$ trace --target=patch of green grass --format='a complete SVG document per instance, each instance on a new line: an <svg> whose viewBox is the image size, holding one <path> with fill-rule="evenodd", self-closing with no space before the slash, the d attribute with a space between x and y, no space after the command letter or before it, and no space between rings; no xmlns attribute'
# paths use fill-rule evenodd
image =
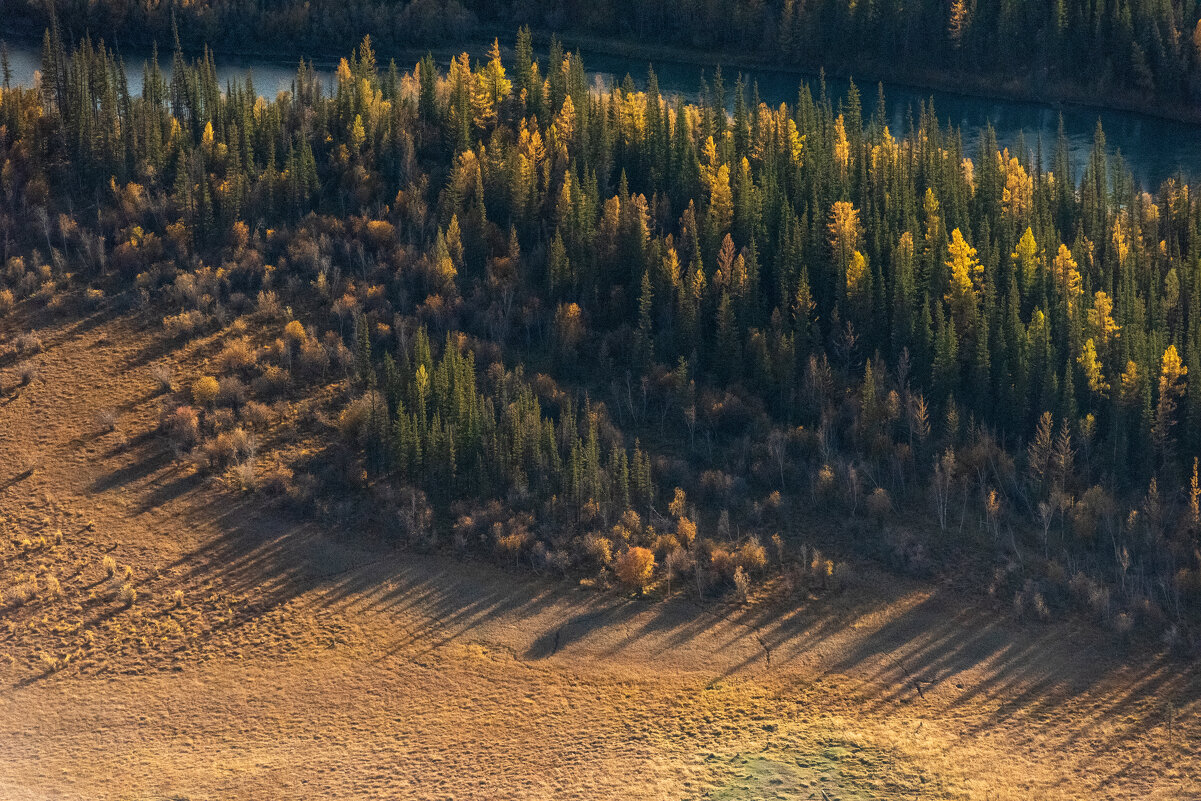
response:
<svg viewBox="0 0 1201 801"><path fill-rule="evenodd" d="M770 747L759 753L712 754L706 760L719 778L717 787L704 797L713 801L747 801L753 799L817 799L833 801L867 801L909 797L938 798L942 795L935 786L931 786L923 772L905 763L895 754L886 749L872 748L841 739L816 741L812 750L799 752L795 749Z"/></svg>

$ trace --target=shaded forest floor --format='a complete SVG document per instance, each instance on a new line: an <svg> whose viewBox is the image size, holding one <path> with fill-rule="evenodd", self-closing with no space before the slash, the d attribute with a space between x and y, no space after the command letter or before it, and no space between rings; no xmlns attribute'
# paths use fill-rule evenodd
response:
<svg viewBox="0 0 1201 801"><path fill-rule="evenodd" d="M1201 796L1201 678L1192 664L1123 652L1110 637L1062 623L1018 625L949 587L872 572L840 595L790 603L696 604L679 592L669 601L638 599L488 565L396 550L368 532L304 522L251 494L239 494L175 458L154 431L160 398L149 365L172 363L177 377L192 375L217 346L220 333L182 345L165 339L159 322L105 308L32 318L20 309L0 319L0 346L36 327L44 349L24 362L0 357L0 795L8 799L578 798L583 799L1180 798ZM282 404L264 438L281 437L305 410ZM320 448L319 432L283 445L296 451ZM117 413L112 432L94 422L100 408ZM36 377L22 385L22 363L36 367Z"/></svg>

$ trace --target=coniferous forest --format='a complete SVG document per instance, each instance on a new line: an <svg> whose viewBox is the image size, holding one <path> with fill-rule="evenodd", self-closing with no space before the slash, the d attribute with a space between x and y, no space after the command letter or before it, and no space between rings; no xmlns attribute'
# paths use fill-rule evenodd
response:
<svg viewBox="0 0 1201 801"><path fill-rule="evenodd" d="M903 130L889 130L878 91L830 97L822 85L801 85L795 103L769 107L741 82L710 81L694 98L661 97L652 71L646 88L590 86L580 59L557 44L536 54L528 28L517 32L513 59L458 57L444 70L428 57L411 68L379 62L368 37L340 64L329 92L302 61L291 92L263 99L249 82L218 86L212 54L189 61L175 45L170 80L155 60L135 67L90 38L68 46L56 24L45 33L39 85L0 91L0 235L4 247L0 310L61 304L64 295L120 303L181 339L226 331L208 374L165 379L161 431L177 456L348 526L361 507L414 547L456 549L565 575L611 574L632 587L685 581L699 596L741 593L774 578L821 587L854 581L844 560L868 558L913 575L964 575L1025 618L1079 614L1127 632L1134 626L1187 646L1201 599L1201 382L1201 204L1183 184L1138 188L1097 127L1093 156L1075 173L1062 138L1051 154L1001 150L987 130L974 150L926 108L915 109ZM1106 14L1086 35L1130 37L1124 52L1141 52L1154 86L1175 92L1187 82L1195 50L1177 36L1182 4L1116 4L1125 33ZM267 403L307 397L332 398L337 414L309 421L320 447L258 475L252 433ZM853 18L789 2L756 4L720 35L758 45L780 13L796 14L790 47L804 48L809 25L850 37L893 14L888 3L862 3ZM1003 4L994 26L982 1L962 45L984 64L1022 4ZM1021 45L1075 62L1081 43L1057 40L1051 18ZM593 2L597 25L657 25L655 3L635 13ZM846 525L823 540L807 527L836 516ZM143 72L143 94L129 92L131 69ZM1059 4L1060 20L1080 13L1076 3Z"/></svg>

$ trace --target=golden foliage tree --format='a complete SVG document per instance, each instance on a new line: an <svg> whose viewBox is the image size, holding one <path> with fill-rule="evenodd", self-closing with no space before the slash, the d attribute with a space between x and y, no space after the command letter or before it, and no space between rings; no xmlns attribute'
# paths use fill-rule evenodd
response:
<svg viewBox="0 0 1201 801"><path fill-rule="evenodd" d="M627 549L619 554L614 564L614 569L617 577L621 583L629 588L643 592L650 582L655 566L655 558L653 552L646 548L636 546Z"/></svg>
<svg viewBox="0 0 1201 801"><path fill-rule="evenodd" d="M982 277L982 267L977 258L977 251L965 241L960 229L956 228L952 233L951 241L948 247L949 260L945 263L950 270L950 280L945 298L952 310L958 329L961 334L969 328L975 316L978 294L978 287Z"/></svg>

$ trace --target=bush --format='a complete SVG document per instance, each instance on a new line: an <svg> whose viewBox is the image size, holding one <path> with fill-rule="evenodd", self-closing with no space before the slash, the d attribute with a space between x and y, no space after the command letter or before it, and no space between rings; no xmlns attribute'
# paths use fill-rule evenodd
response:
<svg viewBox="0 0 1201 801"><path fill-rule="evenodd" d="M194 402L202 406L207 406L212 404L216 399L220 390L219 384L216 378L211 376L202 376L194 381L191 388L191 392Z"/></svg>
<svg viewBox="0 0 1201 801"><path fill-rule="evenodd" d="M257 308L257 312L264 317L269 318L277 317L281 313L282 309L275 291L259 291L256 302Z"/></svg>
<svg viewBox="0 0 1201 801"><path fill-rule="evenodd" d="M267 366L259 377L255 379L254 384L255 392L261 395L270 397L282 394L287 387L290 380L290 375L287 370L273 364Z"/></svg>
<svg viewBox="0 0 1201 801"><path fill-rule="evenodd" d="M241 418L249 427L258 429L266 427L270 420L270 410L268 406L262 403L251 401L241 407Z"/></svg>
<svg viewBox="0 0 1201 801"><path fill-rule="evenodd" d="M203 447L203 453L211 467L220 467L251 462L257 454L257 441L242 428L236 428L231 431L226 431L207 441ZM253 465L249 468L250 478L253 479Z"/></svg>
<svg viewBox="0 0 1201 801"><path fill-rule="evenodd" d="M287 344L292 347L296 347L302 343L307 339L307 334L303 325L298 320L292 320L284 327L284 339Z"/></svg>
<svg viewBox="0 0 1201 801"><path fill-rule="evenodd" d="M257 354L247 339L241 338L228 343L217 357L217 368L219 372L226 373L246 370L255 366L257 362Z"/></svg>
<svg viewBox="0 0 1201 801"><path fill-rule="evenodd" d="M767 551L758 540L750 539L742 545L734 556L738 569L742 569L749 573L753 573L763 570L767 564Z"/></svg>
<svg viewBox="0 0 1201 801"><path fill-rule="evenodd" d="M631 547L619 554L614 565L615 573L620 582L629 588L643 592L651 580L655 566L655 558L653 552L643 547Z"/></svg>
<svg viewBox="0 0 1201 801"><path fill-rule="evenodd" d="M733 577L733 583L739 600L745 603L749 598L750 586L750 582L749 578L741 565L736 568Z"/></svg>
<svg viewBox="0 0 1201 801"><path fill-rule="evenodd" d="M893 510L893 506L891 498L887 490L882 487L877 487L868 498L866 503L868 514L873 520L880 524L884 523L891 514Z"/></svg>
<svg viewBox="0 0 1201 801"><path fill-rule="evenodd" d="M373 419L379 424L386 424L387 418L387 411L386 402L381 394L373 390L356 399L346 406L339 416L338 427L341 432L348 442L359 442L364 435L369 433Z"/></svg>
<svg viewBox="0 0 1201 801"><path fill-rule="evenodd" d="M221 405L239 409L246 403L246 386L236 377L230 376L221 378L218 383L219 386L216 401Z"/></svg>
<svg viewBox="0 0 1201 801"><path fill-rule="evenodd" d="M16 607L22 606L34 598L37 592L36 583L31 580L25 580L5 589L3 595L3 601L7 606Z"/></svg>
<svg viewBox="0 0 1201 801"><path fill-rule="evenodd" d="M597 567L606 567L612 562L613 556L612 542L608 537L596 533L585 536L582 543L583 551Z"/></svg>
<svg viewBox="0 0 1201 801"><path fill-rule="evenodd" d="M168 437L173 447L179 450L186 450L194 446L199 437L199 417L196 409L190 406L179 406L167 413L162 420L161 427Z"/></svg>
<svg viewBox="0 0 1201 801"><path fill-rule="evenodd" d="M116 427L118 416L114 410L110 409L105 409L97 412L94 419L97 427L101 430L107 432L113 431Z"/></svg>
<svg viewBox="0 0 1201 801"><path fill-rule="evenodd" d="M189 310L176 315L167 316L163 320L163 326L169 336L176 337L189 336L197 331L204 325L205 319L204 314L197 310Z"/></svg>
<svg viewBox="0 0 1201 801"><path fill-rule="evenodd" d="M37 353L43 350L43 343L39 336L35 334L32 331L18 336L15 341L17 352L21 355L28 355Z"/></svg>
<svg viewBox="0 0 1201 801"><path fill-rule="evenodd" d="M136 601L138 593L131 583L125 581L121 586L117 594L117 600L127 607L132 606Z"/></svg>
<svg viewBox="0 0 1201 801"><path fill-rule="evenodd" d="M174 387L172 370L169 366L160 364L152 367L150 371L150 376L158 385L160 391L165 393L174 392Z"/></svg>

